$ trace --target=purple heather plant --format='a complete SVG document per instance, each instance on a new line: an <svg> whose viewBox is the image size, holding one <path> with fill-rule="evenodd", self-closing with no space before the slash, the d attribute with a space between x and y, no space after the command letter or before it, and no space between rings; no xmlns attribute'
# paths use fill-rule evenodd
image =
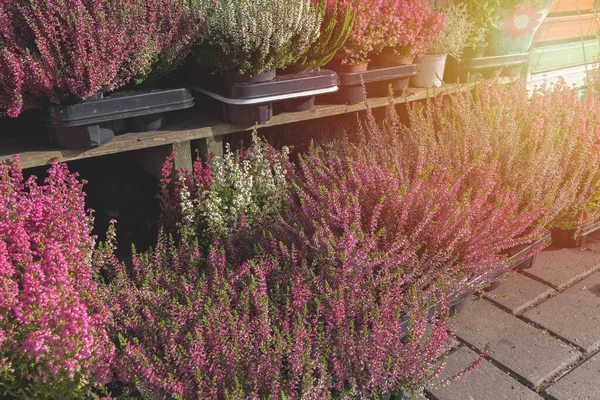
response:
<svg viewBox="0 0 600 400"><path fill-rule="evenodd" d="M500 187L510 188L517 194L519 203L518 214L528 213L536 216L535 224L523 240L533 240L547 229L557 227L572 229L599 218L595 196L600 186L600 150L597 143L600 138L600 116L598 100L590 92L580 100L577 91L563 83L535 89L531 95L523 81L508 85L491 81L479 83L474 93L452 93L441 99L430 99L424 109L409 110L410 123L401 136L406 147L416 149L426 145L437 163L450 167L457 174L464 170L475 157L486 163L497 163L499 167L498 183Z"/></svg>
<svg viewBox="0 0 600 400"><path fill-rule="evenodd" d="M441 286L452 292L483 284L479 277L507 266L506 260L498 255L501 251L523 243L523 236L527 236L537 215L519 210L518 193L498 184L501 168L498 162L485 162L474 157L465 159L462 170L457 171L439 162L434 151L425 141L419 146L405 140L404 136L418 137L419 129L405 128L395 119L380 127L369 110L364 132L360 131L354 141L347 138L327 147L315 148L302 159L298 176L295 182L291 209L279 226L306 248L306 253L316 258L327 257L345 259L351 242L361 246L371 246L365 255L373 255L372 259L357 260L352 264L373 263L372 268L398 268L402 271L406 289L413 288L424 295L434 294Z"/></svg>
<svg viewBox="0 0 600 400"><path fill-rule="evenodd" d="M134 254L132 267L121 265L112 255L114 230L100 259L114 279L103 296L114 312L110 327L111 336L118 346L115 364L119 380L133 386L146 399L173 398L284 398L288 399L379 398L382 393L405 388L422 388L441 368L450 336L443 304L437 318L428 326L426 308L416 291L401 291L404 279L396 268L373 270L373 262L356 262L365 257L376 258L360 240L350 243L347 261L334 258L323 258L317 269L305 259L302 252L275 240L258 238L266 247L248 259L234 240L212 249L206 257L196 243L184 241L177 245L161 236L155 250L144 254ZM336 254L345 254L341 242ZM408 324L403 325L407 315L411 315Z"/></svg>
<svg viewBox="0 0 600 400"><path fill-rule="evenodd" d="M90 233L92 218L84 209L83 183L70 173L65 165L54 162L44 183L39 185L32 177L25 182L16 156L11 162L0 161L0 273L2 284L0 288L0 396L9 398L64 399L80 399L90 395L91 391L108 382L112 376L110 369L113 351L104 327L110 314L98 299L98 291L92 267L94 240Z"/></svg>
<svg viewBox="0 0 600 400"><path fill-rule="evenodd" d="M197 38L202 15L199 9L186 7L178 0L73 0L35 2L27 0L0 0L0 69L3 73L0 77L0 109L5 109L9 116L17 117L23 109L31 108L47 101L54 103L85 99L101 91L112 91L126 84L135 77L145 75L160 60L159 67L164 68L180 61Z"/></svg>

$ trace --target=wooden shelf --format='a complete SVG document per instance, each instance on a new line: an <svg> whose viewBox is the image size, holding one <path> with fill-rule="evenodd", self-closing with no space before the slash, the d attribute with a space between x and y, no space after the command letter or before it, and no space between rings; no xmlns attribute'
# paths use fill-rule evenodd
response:
<svg viewBox="0 0 600 400"><path fill-rule="evenodd" d="M200 114L197 109L190 109L180 115L168 129L159 131L135 133L129 133L117 136L111 141L97 148L92 149L70 150L40 146L36 148L25 140L21 143L14 143L4 146L0 141L0 159L8 159L18 154L21 166L24 169L50 164L57 157L61 162L65 162L131 151L151 148L202 139L212 138L232 133L252 130L255 126L233 126ZM286 113L275 116L265 124L257 127L269 127L322 118L365 110L365 103L353 105L318 105L309 111L293 113ZM409 88L403 95L395 98L393 103L397 104L424 99L431 96L459 91L471 90L475 84L448 84L441 88L425 89ZM369 100L369 105L372 109L388 105L388 98L374 98Z"/></svg>

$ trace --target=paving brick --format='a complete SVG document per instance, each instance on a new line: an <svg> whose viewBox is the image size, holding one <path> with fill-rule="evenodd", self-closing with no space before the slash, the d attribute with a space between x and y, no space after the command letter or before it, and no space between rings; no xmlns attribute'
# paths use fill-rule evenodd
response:
<svg viewBox="0 0 600 400"><path fill-rule="evenodd" d="M435 399L441 400L541 400L540 396L505 373L487 361L483 361L477 370L444 387L428 391ZM477 354L466 347L464 347L448 356L446 368L440 377L440 381L451 377L463 370L478 358Z"/></svg>
<svg viewBox="0 0 600 400"><path fill-rule="evenodd" d="M555 289L560 290L568 286L574 282L600 269L600 246L595 251L591 247L579 249L548 249L538 253L532 267L523 271L524 274L537 278L546 282Z"/></svg>
<svg viewBox="0 0 600 400"><path fill-rule="evenodd" d="M597 400L600 396L600 355L597 355L592 358L571 371L556 383L546 389L546 392L559 400Z"/></svg>
<svg viewBox="0 0 600 400"><path fill-rule="evenodd" d="M516 274L512 273L502 280L500 286L491 292L485 294L485 297L509 310L512 314L517 314L526 308L555 292L555 290L539 282L520 274Z"/></svg>
<svg viewBox="0 0 600 400"><path fill-rule="evenodd" d="M458 337L478 349L482 349L488 344L490 345L489 356L536 387L556 373L565 366L573 362L579 357L580 353L572 347L551 336L547 332L535 328L483 300L473 299L468 300L464 311L457 317L456 330Z"/></svg>
<svg viewBox="0 0 600 400"><path fill-rule="evenodd" d="M524 317L544 327L559 336L583 348L587 351L591 351L600 347L600 273L597 273L574 286L523 314Z"/></svg>

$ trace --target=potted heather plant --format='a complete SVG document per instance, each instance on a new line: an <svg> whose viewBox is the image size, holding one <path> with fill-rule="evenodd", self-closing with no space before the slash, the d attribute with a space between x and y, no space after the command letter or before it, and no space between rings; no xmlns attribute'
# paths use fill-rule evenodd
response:
<svg viewBox="0 0 600 400"><path fill-rule="evenodd" d="M318 12L322 20L318 39L308 47L306 53L291 66L295 69L302 69L319 68L329 63L346 42L352 31L356 17L356 13L352 7L348 7L344 5L344 0L313 0L313 5L317 7Z"/></svg>
<svg viewBox="0 0 600 400"><path fill-rule="evenodd" d="M434 13L424 0L411 1L403 0L399 1L391 0L385 0L380 24L386 28L386 40L378 55L379 63L385 66L412 64L414 59L425 54L427 48L433 44L436 37L445 30L445 15L438 13Z"/></svg>
<svg viewBox="0 0 600 400"><path fill-rule="evenodd" d="M342 0L340 3L342 7L352 9L356 16L354 24L349 36L343 47L338 51L334 57L334 68L340 72L358 72L367 70L370 59L370 55L375 51L380 51L383 46L387 32L380 23L384 11L379 0Z"/></svg>
<svg viewBox="0 0 600 400"><path fill-rule="evenodd" d="M0 397L4 399L69 399L100 398L107 393L102 387L112 379L111 367L115 349L108 339L106 324L111 312L98 298L99 287L92 264L95 241L92 232L93 217L86 212L83 183L68 171L66 164L53 163L44 182L38 183L34 177L25 181L17 156L10 161L0 160L0 280Z"/></svg>
<svg viewBox="0 0 600 400"><path fill-rule="evenodd" d="M417 74L411 78L411 84L416 87L441 86L447 59L449 55L458 60L459 60L463 50L467 45L473 27L468 18L468 12L466 6L461 4L457 5L452 4L440 11L445 17L445 29L435 39L431 45L427 47L426 54L420 57L417 61Z"/></svg>
<svg viewBox="0 0 600 400"><path fill-rule="evenodd" d="M191 43L197 37L205 12L199 8L187 8L177 0L151 0L142 2L135 0L91 0L36 3L18 0L14 2L3 1L0 5L3 33L0 39L0 68L8 72L0 77L0 109L5 109L9 116L16 117L26 108L45 107L47 112L46 125L51 129L58 144L64 147L85 148L97 146L113 138L116 131L111 121L129 118L125 130L147 130L160 128L162 124L162 113L193 106L193 99L186 89L168 92L139 93L134 87L109 99L104 99L104 93L119 89L130 83L141 83L152 70L163 71L176 65L185 55Z"/></svg>
<svg viewBox="0 0 600 400"><path fill-rule="evenodd" d="M468 13L468 18L472 25L472 29L468 39L468 44L463 51L462 58L472 59L483 57L488 46L487 38L489 33L490 28L495 21L494 16L496 11L499 6L499 0L460 0L459 3L466 6Z"/></svg>
<svg viewBox="0 0 600 400"><path fill-rule="evenodd" d="M518 54L528 52L533 40L534 35L546 17L554 0L499 0L499 4L494 16L494 22L490 29L490 50L492 55L501 55Z"/></svg>
<svg viewBox="0 0 600 400"><path fill-rule="evenodd" d="M194 50L195 60L201 65L211 68L215 67L230 82L262 82L274 79L277 69L283 69L292 64L305 54L308 47L318 38L323 14L312 4L312 0L220 0L216 3L212 0L195 0L209 9L210 17L202 32L201 38Z"/></svg>
<svg viewBox="0 0 600 400"><path fill-rule="evenodd" d="M146 73L158 54L155 38L156 22L149 23L147 10L156 5L156 0L146 4L133 0L116 1L94 0L33 3L25 0L1 1L0 8L3 30L0 39L0 69L5 72L0 77L0 109L4 109L10 117L17 117L23 109L36 107L42 104L72 102L89 98L101 92L114 90L126 84L135 76Z"/></svg>

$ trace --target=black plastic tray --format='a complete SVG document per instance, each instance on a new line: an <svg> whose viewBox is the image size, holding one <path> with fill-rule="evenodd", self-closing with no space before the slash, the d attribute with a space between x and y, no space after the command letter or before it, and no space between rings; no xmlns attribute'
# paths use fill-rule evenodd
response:
<svg viewBox="0 0 600 400"><path fill-rule="evenodd" d="M334 102L344 104L357 104L366 100L365 88L368 96L387 96L390 83L395 92L400 92L408 86L409 78L417 73L415 64L372 69L363 72L339 73L340 81L340 91L336 93ZM363 82L365 86L363 90Z"/></svg>
<svg viewBox="0 0 600 400"><path fill-rule="evenodd" d="M158 89L136 90L119 92L105 98L84 101L70 105L64 105L48 107L48 116L45 120L45 125L53 131L56 140L62 147L73 148L85 148L96 147L112 139L119 125L130 131L156 130L161 128L164 113L194 107L194 99L189 90L182 88L175 89Z"/></svg>
<svg viewBox="0 0 600 400"><path fill-rule="evenodd" d="M200 81L199 86L211 92L218 94L223 97L231 99L254 99L266 97L286 95L288 94L323 89L337 86L339 82L337 74L334 71L322 69L324 70L309 70L292 74L278 75L271 81L255 83L229 83L222 77L205 77Z"/></svg>
<svg viewBox="0 0 600 400"><path fill-rule="evenodd" d="M309 70L292 74L281 75L270 81L254 83L240 83L226 82L223 77L218 78L209 75L199 79L199 84L193 87L194 90L221 103L223 108L223 118L227 123L238 125L264 124L273 116L275 103L275 111L283 111L292 112L309 110L314 104L314 96L337 91L339 81L336 73L329 70Z"/></svg>
<svg viewBox="0 0 600 400"><path fill-rule="evenodd" d="M564 230L558 229L552 230L552 235L554 244L558 247L563 248L574 248L578 247L585 246L589 235L600 229L600 220L598 220L593 223L585 227L583 227L577 232L574 230ZM573 236L576 233L577 235L574 239Z"/></svg>
<svg viewBox="0 0 600 400"><path fill-rule="evenodd" d="M464 83L468 80L473 81L477 79L481 76L488 78L493 76L497 72L501 70L503 75L510 75L511 73L529 63L530 59L529 53L498 56L492 56L476 58L465 58L459 62L452 57L448 57L447 63L445 71L444 81L452 83L459 81Z"/></svg>
<svg viewBox="0 0 600 400"><path fill-rule="evenodd" d="M511 269L525 269L531 266L532 262L537 254L539 252L550 246L552 242L550 233L542 238L528 245L523 245L507 250L506 252L512 265ZM467 298L476 293L474 289L466 289L463 291L453 293L448 296L448 307L456 312L460 312ZM495 271L486 275L483 279L490 280L495 279L502 275L505 271ZM440 305L431 305L428 311L428 320L430 321L438 310ZM405 333L408 328L408 318L402 321L402 329ZM600 220L598 223L600 228Z"/></svg>

